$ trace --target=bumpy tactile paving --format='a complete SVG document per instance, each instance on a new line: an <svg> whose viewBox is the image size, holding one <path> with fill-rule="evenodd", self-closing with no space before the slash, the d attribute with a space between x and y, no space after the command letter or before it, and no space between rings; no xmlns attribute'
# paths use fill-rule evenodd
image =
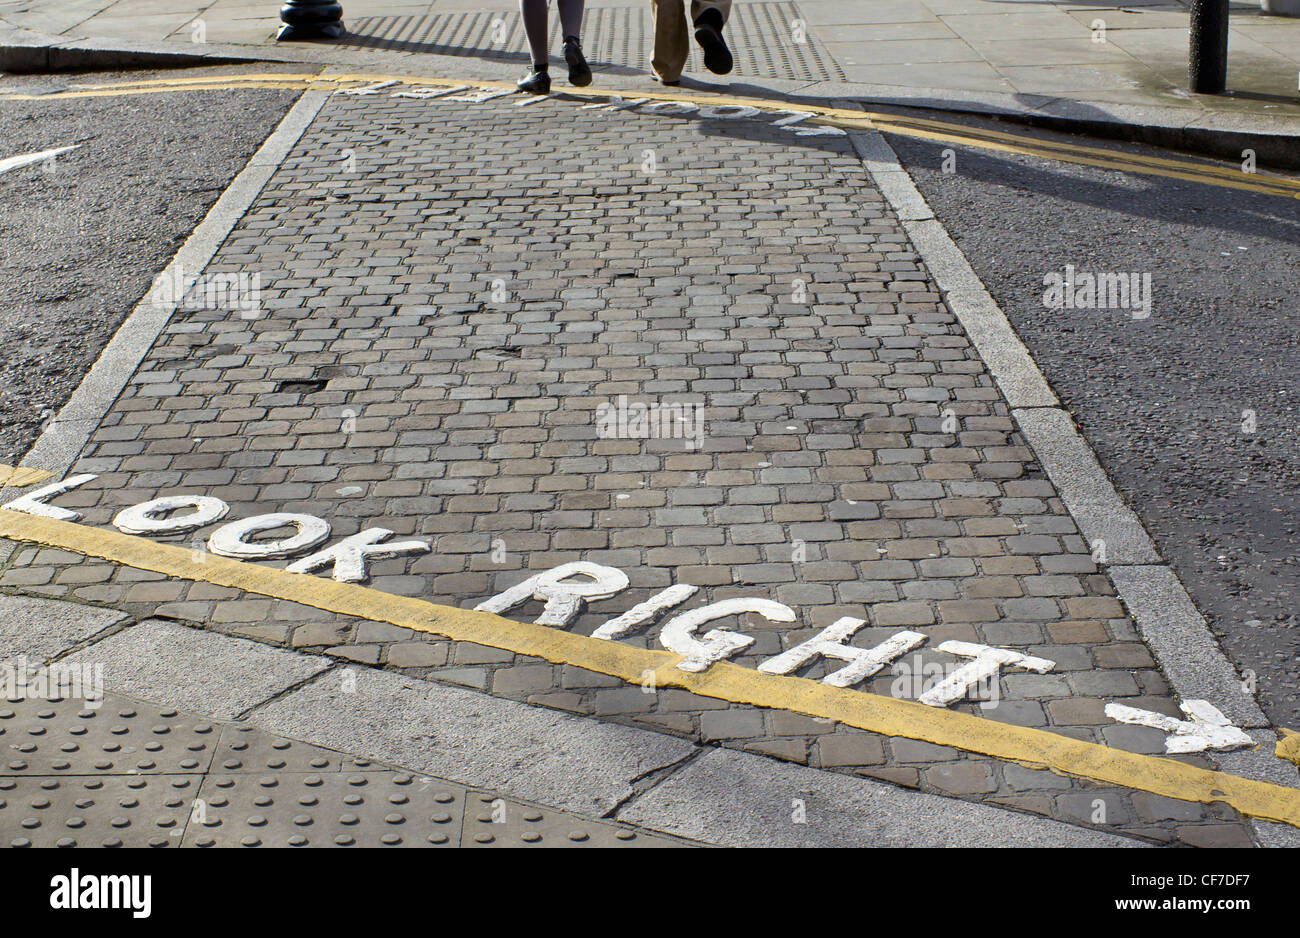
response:
<svg viewBox="0 0 1300 938"><path fill-rule="evenodd" d="M458 846L465 790L448 782L423 779L408 773L388 771L322 773L212 774L205 780L194 819L186 832L184 846L271 847L298 846Z"/></svg>
<svg viewBox="0 0 1300 938"><path fill-rule="evenodd" d="M82 700L0 699L0 776L84 775L138 773L202 773L209 768L220 726L201 718L122 697L107 695L99 707L90 710Z"/></svg>
<svg viewBox="0 0 1300 938"><path fill-rule="evenodd" d="M462 844L467 847L680 847L686 844L667 838L653 835L625 825L583 818L563 812L507 801L493 794L474 792L468 795Z"/></svg>
<svg viewBox="0 0 1300 938"><path fill-rule="evenodd" d="M202 777L192 774L141 774L131 775L55 778L0 778L0 845L12 847L163 847L179 845Z"/></svg>
<svg viewBox="0 0 1300 938"><path fill-rule="evenodd" d="M244 724L225 724L114 694L105 694L101 705L90 710L82 700L0 699L0 847L254 847L665 846L679 843L618 825L527 804L275 735Z"/></svg>
<svg viewBox="0 0 1300 938"><path fill-rule="evenodd" d="M349 771L379 771L388 769L370 761L331 751L305 743L276 736L246 725L229 725L223 727L215 758L212 765L213 771L238 773L293 772L315 773Z"/></svg>

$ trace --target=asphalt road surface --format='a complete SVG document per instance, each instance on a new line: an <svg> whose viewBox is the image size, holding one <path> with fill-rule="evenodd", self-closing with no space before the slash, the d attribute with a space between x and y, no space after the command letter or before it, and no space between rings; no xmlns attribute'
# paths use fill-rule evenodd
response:
<svg viewBox="0 0 1300 938"><path fill-rule="evenodd" d="M21 101L0 99L0 126L5 127L0 159L74 145L80 147L55 159L0 173L0 389L0 463L15 464L63 404L121 323L196 225L291 105L298 92L248 88L237 92L197 92ZM253 69L226 68L155 72L0 76L0 93L46 94L86 84L209 74L236 74Z"/></svg>
<svg viewBox="0 0 1300 938"><path fill-rule="evenodd" d="M1255 673L1262 707L1281 726L1300 727L1300 559L1300 297L1296 288L1300 249L1300 202L1250 192L954 147L955 172L943 172L944 144L892 136L890 141L927 200L1007 315L1094 448L1117 486L1138 512L1242 674ZM1064 272L1067 264L1079 272L1151 273L1151 315L1143 320L1122 309L1052 309L1044 305L1045 275ZM1032 135L1096 145L1096 141L1034 131ZM1152 148L1125 145L1129 151L1174 157Z"/></svg>

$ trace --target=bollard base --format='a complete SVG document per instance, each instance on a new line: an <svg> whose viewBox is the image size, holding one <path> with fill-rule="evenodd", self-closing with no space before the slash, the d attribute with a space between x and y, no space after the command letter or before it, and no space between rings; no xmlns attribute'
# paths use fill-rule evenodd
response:
<svg viewBox="0 0 1300 938"><path fill-rule="evenodd" d="M279 12L282 25L276 36L276 41L289 41L319 39L336 39L344 35L345 29L342 22L343 6L335 0L286 0Z"/></svg>
<svg viewBox="0 0 1300 938"><path fill-rule="evenodd" d="M342 22L323 24L282 24L275 37L276 41L296 41L318 39L336 39L344 35L346 31Z"/></svg>

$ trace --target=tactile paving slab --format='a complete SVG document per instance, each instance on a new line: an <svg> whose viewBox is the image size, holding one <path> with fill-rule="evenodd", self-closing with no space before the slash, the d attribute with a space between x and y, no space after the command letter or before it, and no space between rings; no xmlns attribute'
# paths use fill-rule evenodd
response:
<svg viewBox="0 0 1300 938"><path fill-rule="evenodd" d="M342 773L213 774L205 779L196 810L183 842L185 846L303 847L312 846L459 846L465 790L448 782L429 780L404 772L374 771Z"/></svg>
<svg viewBox="0 0 1300 938"><path fill-rule="evenodd" d="M425 15L391 15L348 19L348 31L338 45L481 58L496 61L525 60L526 38L517 12L460 11ZM788 2L735 3L725 31L735 57L734 74L798 80L843 80L845 74L822 44L802 29L797 40L794 23L804 21L795 4ZM648 70L651 51L652 21L648 2L635 5L587 9L583 23L583 46L592 64L623 66ZM702 56L692 44L687 71L703 71ZM551 15L550 47L558 48L560 40L558 16Z"/></svg>
<svg viewBox="0 0 1300 938"><path fill-rule="evenodd" d="M141 774L93 777L43 778L0 778L0 845L16 847L165 847L179 844L202 778L193 774Z"/></svg>
<svg viewBox="0 0 1300 938"><path fill-rule="evenodd" d="M208 769L219 733L219 725L190 714L107 694L99 707L90 710L82 700L0 699L0 776L92 775L103 773L202 773Z"/></svg>
<svg viewBox="0 0 1300 938"><path fill-rule="evenodd" d="M473 792L468 795L462 844L467 847L683 847L685 843L615 823L582 818L559 811L507 801L495 795Z"/></svg>
<svg viewBox="0 0 1300 938"><path fill-rule="evenodd" d="M687 844L625 826L539 807L271 734L244 724L225 724L114 694L105 694L102 705L91 710L82 700L1 699L0 708L0 845L19 847L242 847L679 846Z"/></svg>
<svg viewBox="0 0 1300 938"><path fill-rule="evenodd" d="M293 772L312 773L350 771L378 771L389 770L387 766L379 766L367 760L328 750L305 743L276 736L246 725L226 725L222 729L212 769L221 772Z"/></svg>

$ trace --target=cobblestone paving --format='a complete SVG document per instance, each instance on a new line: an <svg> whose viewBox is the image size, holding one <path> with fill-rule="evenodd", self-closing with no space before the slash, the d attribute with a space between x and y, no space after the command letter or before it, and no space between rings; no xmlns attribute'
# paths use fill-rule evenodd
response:
<svg viewBox="0 0 1300 938"><path fill-rule="evenodd" d="M100 477L57 501L103 527L119 509L163 494L212 494L229 502L233 519L276 510L320 515L342 536L376 525L430 540L432 553L373 564L372 587L468 608L535 572L580 559L622 568L631 588L590 605L572 628L585 633L674 582L703 587L690 606L741 595L778 600L800 613L793 629L752 616L740 626L757 640L736 662L753 666L846 615L870 619L852 643L869 648L906 627L929 636L929 644L861 689L914 699L923 685L905 678L954 664L935 647L944 639L980 642L1056 661L1051 674L1004 672L997 702L953 705L991 720L1035 727L1136 752L1162 753L1164 733L1109 721L1107 701L1179 715L1165 680L1010 418L1006 405L844 136L799 137L770 123L629 110L603 112L552 99L520 108L512 97L473 104L376 97L333 97L219 253L209 272L262 273L262 314L250 319L232 310L179 310L73 470ZM788 712L759 710L668 689L653 693L590 672L214 587L23 546L12 558L0 586L190 621L224 632L375 664L528 702L1166 842L1246 844L1246 828L1233 812L1098 786L921 742L879 736ZM600 438L595 410L622 395L631 401L705 404L703 442ZM659 648L656 627L624 640ZM541 612L535 601L509 613L520 620ZM823 677L820 659L798 673Z"/></svg>

